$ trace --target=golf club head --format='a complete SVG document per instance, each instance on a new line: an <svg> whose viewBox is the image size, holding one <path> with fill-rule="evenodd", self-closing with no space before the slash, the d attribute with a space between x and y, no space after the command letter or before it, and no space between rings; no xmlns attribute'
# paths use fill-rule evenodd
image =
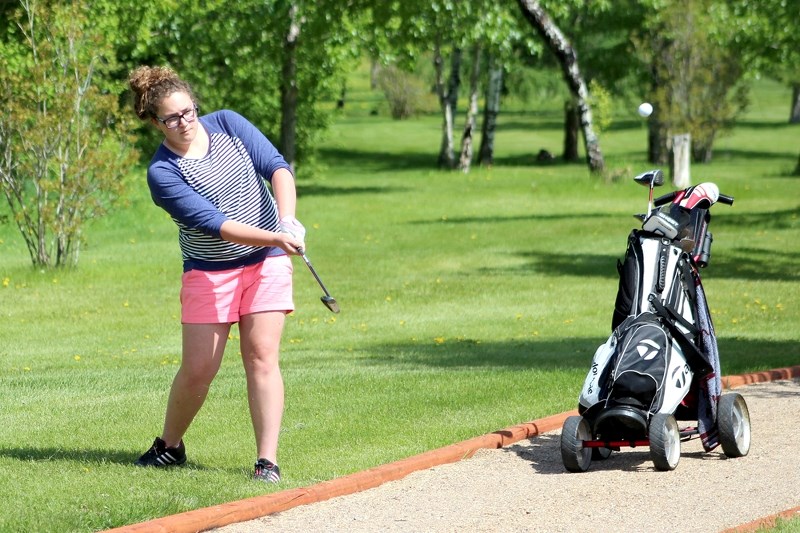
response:
<svg viewBox="0 0 800 533"><path fill-rule="evenodd" d="M320 298L322 302L328 309L334 313L338 314L340 311L338 304L334 298L330 296L325 295Z"/></svg>
<svg viewBox="0 0 800 533"><path fill-rule="evenodd" d="M639 175L634 178L634 181L644 186L653 187L660 186L664 184L664 177L663 173L660 169L656 169L644 173Z"/></svg>

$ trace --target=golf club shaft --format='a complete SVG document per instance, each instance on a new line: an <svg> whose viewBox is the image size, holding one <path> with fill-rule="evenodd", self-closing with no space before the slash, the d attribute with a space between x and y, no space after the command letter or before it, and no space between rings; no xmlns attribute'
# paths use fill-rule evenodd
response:
<svg viewBox="0 0 800 533"><path fill-rule="evenodd" d="M316 280L326 296L331 297L329 292L316 272L310 261L302 250L298 250L301 252L301 256L307 266Z"/></svg>

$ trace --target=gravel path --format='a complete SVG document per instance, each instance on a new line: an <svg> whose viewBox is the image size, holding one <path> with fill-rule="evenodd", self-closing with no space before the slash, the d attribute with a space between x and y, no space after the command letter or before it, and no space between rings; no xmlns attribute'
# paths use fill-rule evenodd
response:
<svg viewBox="0 0 800 533"><path fill-rule="evenodd" d="M565 472L559 450L559 430L496 450L481 450L470 459L425 470L366 491L300 507L254 520L215 529L217 533L302 532L313 530L357 532L483 532L506 531L565 532L589 531L646 532L717 532L800 505L800 380L749 385L735 390L747 400L752 423L752 446L747 457L728 460L719 449L705 454L698 439L683 443L680 463L674 472L655 472L647 448L624 449L602 462L593 462L587 473L573 474Z"/></svg>

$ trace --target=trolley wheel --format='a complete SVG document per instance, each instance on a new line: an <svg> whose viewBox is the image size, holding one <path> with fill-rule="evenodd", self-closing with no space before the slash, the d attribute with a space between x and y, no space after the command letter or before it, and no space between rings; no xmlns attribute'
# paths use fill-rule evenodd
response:
<svg viewBox="0 0 800 533"><path fill-rule="evenodd" d="M592 454L591 456L592 460L605 460L609 458L612 453L612 449L604 447L597 448L592 448Z"/></svg>
<svg viewBox="0 0 800 533"><path fill-rule="evenodd" d="M662 413L657 413L651 417L649 428L650 456L656 469L660 471L670 471L676 468L680 459L680 432L675 418L672 414Z"/></svg>
<svg viewBox="0 0 800 533"><path fill-rule="evenodd" d="M731 458L742 457L748 454L751 441L751 427L749 413L744 397L737 393L729 393L721 396L718 407L717 417L720 443L725 455Z"/></svg>
<svg viewBox="0 0 800 533"><path fill-rule="evenodd" d="M571 472L583 472L587 470L592 460L592 449L583 446L583 441L587 440L591 440L592 436L589 423L581 416L570 416L565 421L562 428L560 446L561 450L562 460L566 469Z"/></svg>

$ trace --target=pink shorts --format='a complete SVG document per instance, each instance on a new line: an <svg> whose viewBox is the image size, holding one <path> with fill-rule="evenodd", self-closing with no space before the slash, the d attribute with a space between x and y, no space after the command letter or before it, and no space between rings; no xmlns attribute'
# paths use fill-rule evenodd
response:
<svg viewBox="0 0 800 533"><path fill-rule="evenodd" d="M290 258L286 255L268 257L262 262L249 266L220 271L209 271L191 270L183 274L180 297L182 308L181 323L237 323L242 315L268 311L280 311L288 313L294 310L292 290L292 278L293 266Z"/></svg>

